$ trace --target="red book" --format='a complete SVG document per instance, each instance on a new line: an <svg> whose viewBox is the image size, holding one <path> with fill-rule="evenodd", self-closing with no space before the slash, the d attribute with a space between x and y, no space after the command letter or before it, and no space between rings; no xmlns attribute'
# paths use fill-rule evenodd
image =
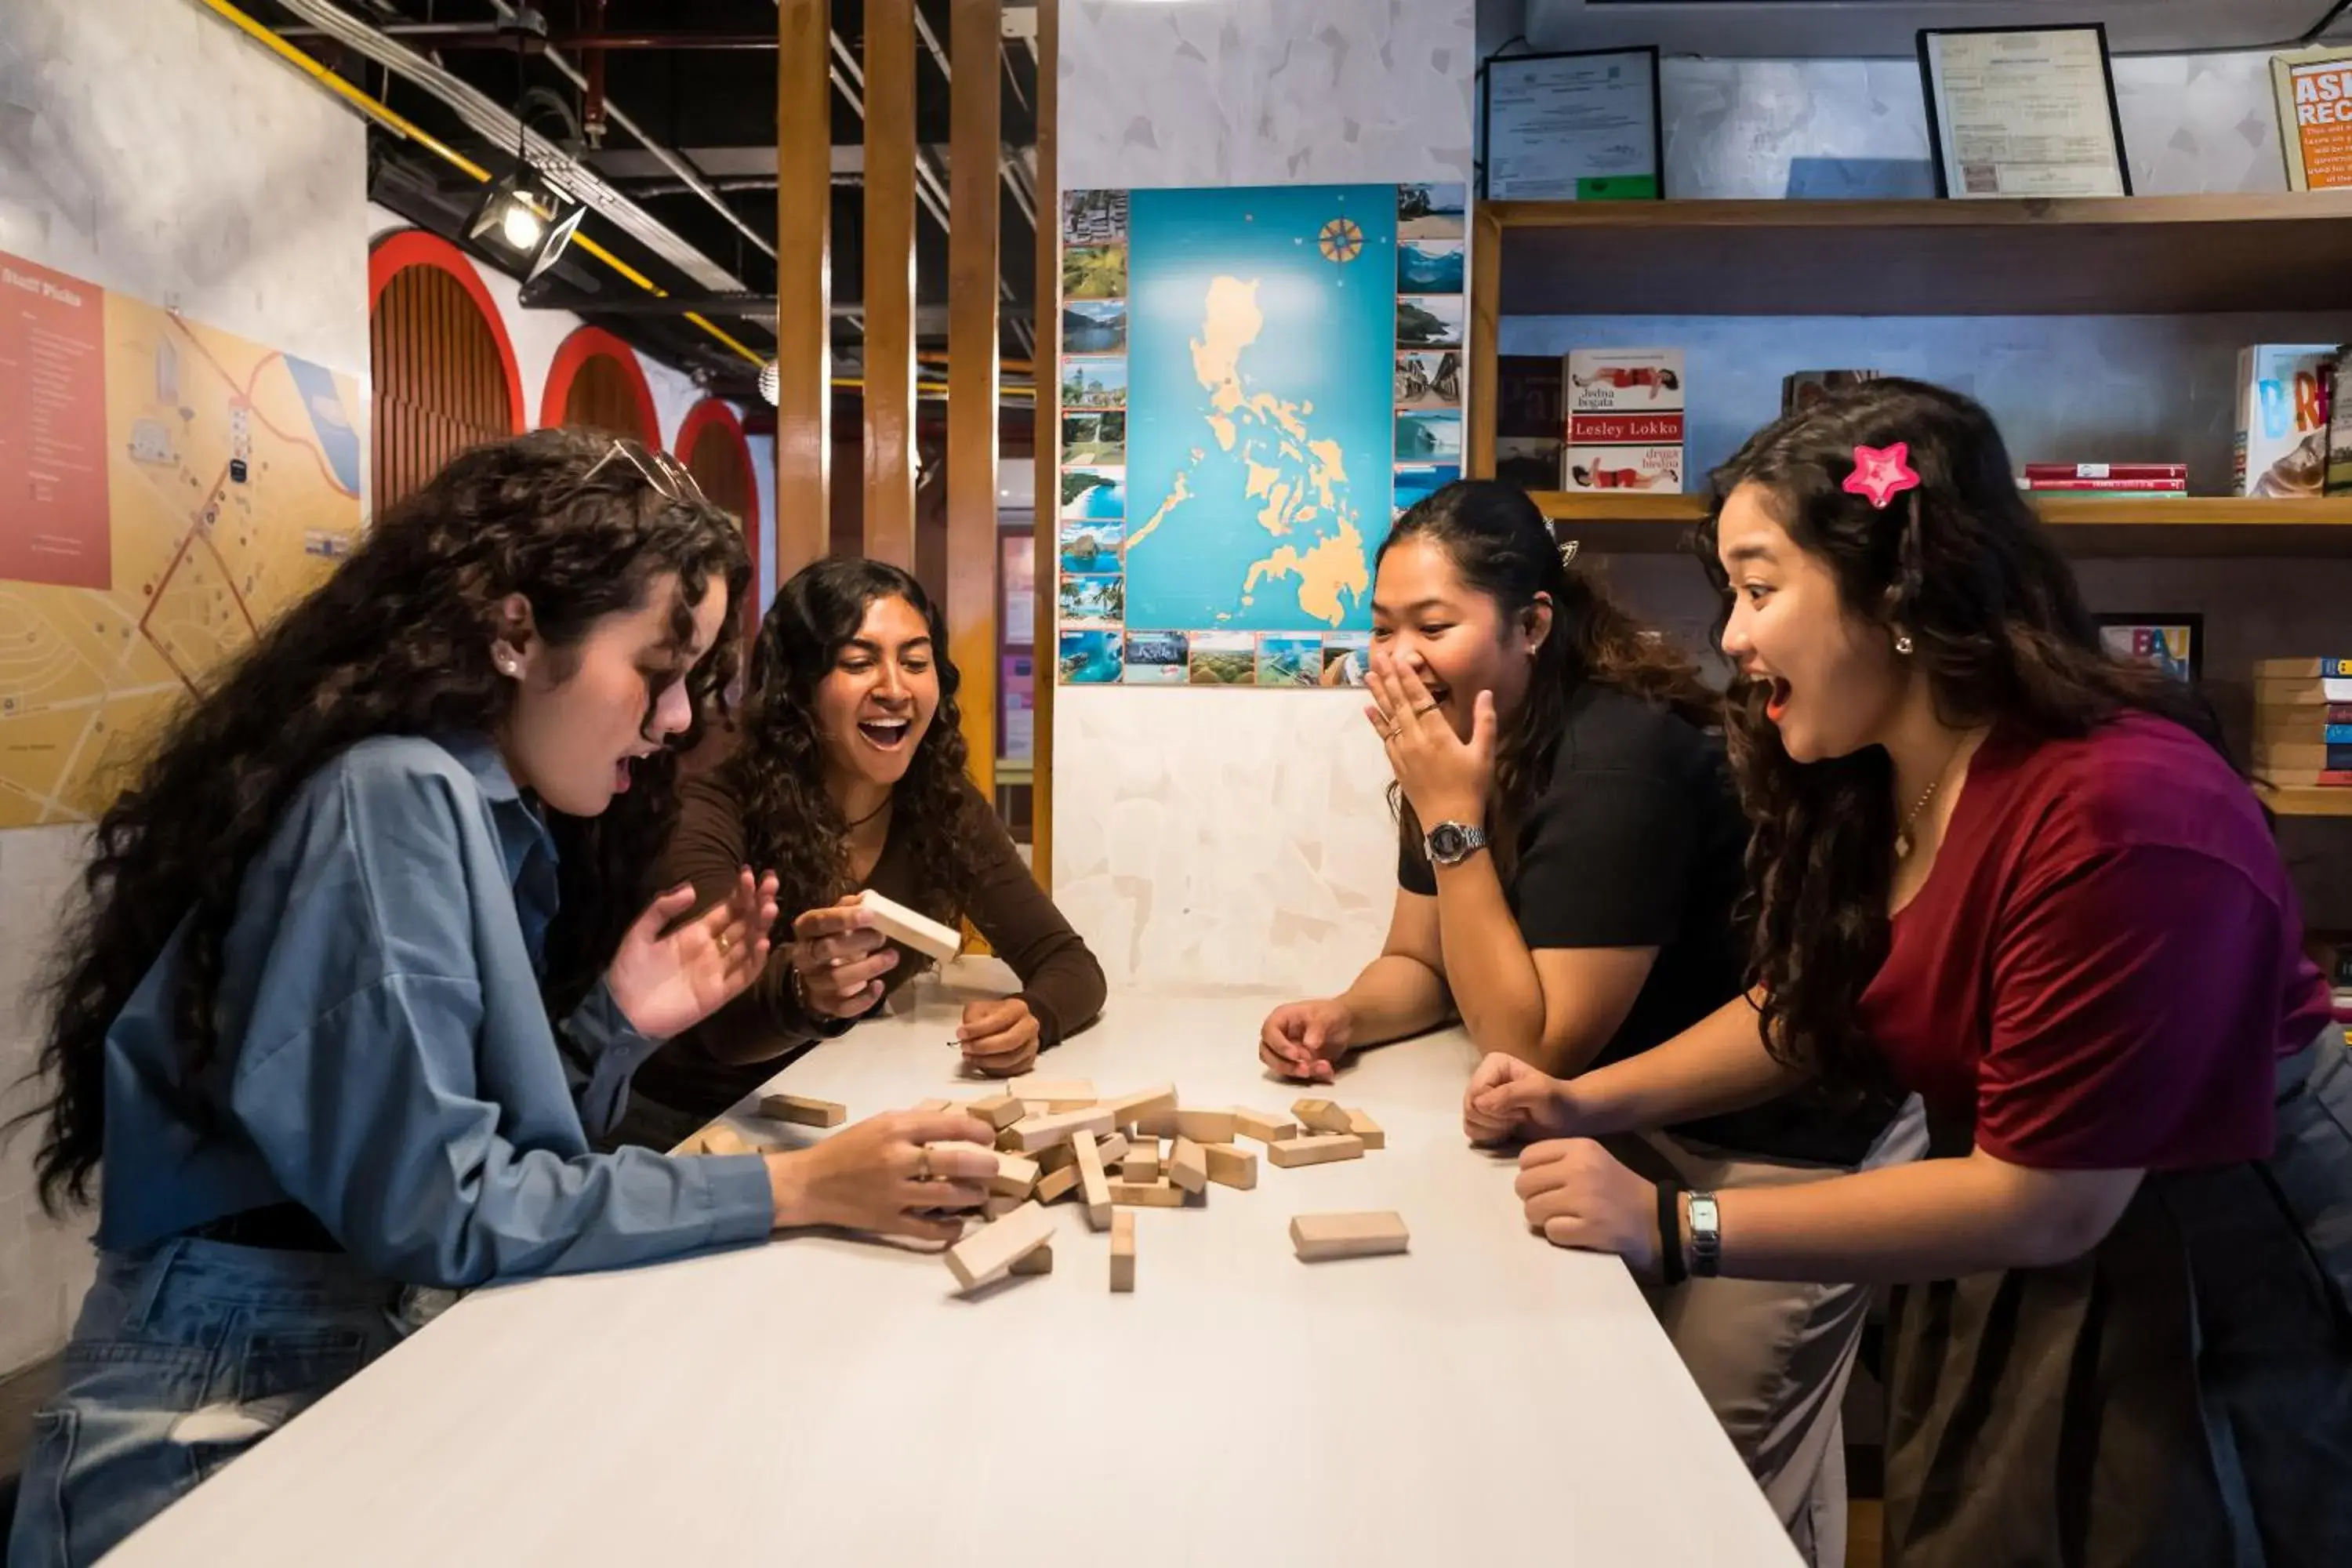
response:
<svg viewBox="0 0 2352 1568"><path fill-rule="evenodd" d="M2049 480L2028 479L2029 493L2062 493L2162 494L2187 495L2185 481L2174 479L2080 480L2076 479Z"/></svg>
<svg viewBox="0 0 2352 1568"><path fill-rule="evenodd" d="M2029 481L2042 479L2067 480L2113 479L2116 480L2172 479L2186 483L2188 466L2184 463L2030 463L2025 466L2025 475Z"/></svg>

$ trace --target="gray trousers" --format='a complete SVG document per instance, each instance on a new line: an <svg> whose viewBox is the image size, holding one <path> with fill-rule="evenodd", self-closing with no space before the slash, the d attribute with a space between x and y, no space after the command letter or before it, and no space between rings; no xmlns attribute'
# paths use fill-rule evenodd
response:
<svg viewBox="0 0 2352 1568"><path fill-rule="evenodd" d="M1644 1292L1691 1375L1799 1549L1814 1568L1843 1568L1848 1531L1842 1406L1870 1300L1868 1286L1695 1278L1675 1288L1645 1287ZM1785 1185L1848 1174L1845 1169L1736 1154L1657 1132L1612 1142L1611 1147L1629 1166L1656 1180L1667 1175L1697 1191ZM1916 1098L1907 1101L1857 1168L1874 1169L1918 1160L1928 1147L1924 1116Z"/></svg>

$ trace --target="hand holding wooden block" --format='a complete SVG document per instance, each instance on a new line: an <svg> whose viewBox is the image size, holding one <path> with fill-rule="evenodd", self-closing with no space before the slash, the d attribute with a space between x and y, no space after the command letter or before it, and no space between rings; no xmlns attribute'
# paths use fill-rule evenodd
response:
<svg viewBox="0 0 2352 1568"><path fill-rule="evenodd" d="M967 1289L1007 1269L1019 1258L1050 1240L1054 1228L1053 1219L1040 1205L1026 1202L1007 1215L986 1225L949 1249L946 1256L950 1268L962 1288Z"/></svg>
<svg viewBox="0 0 2352 1568"><path fill-rule="evenodd" d="M792 1124L827 1129L841 1126L847 1119L846 1108L839 1103L789 1094L771 1094L762 1098L759 1112L769 1119Z"/></svg>
<svg viewBox="0 0 2352 1568"><path fill-rule="evenodd" d="M1302 1215L1295 1217L1289 1228L1295 1250L1300 1260L1315 1261L1407 1252L1409 1235L1402 1216L1392 1211Z"/></svg>
<svg viewBox="0 0 2352 1568"><path fill-rule="evenodd" d="M858 893L856 901L873 914L873 927L886 936L943 964L955 960L961 949L961 934L954 929L898 903L869 889Z"/></svg>

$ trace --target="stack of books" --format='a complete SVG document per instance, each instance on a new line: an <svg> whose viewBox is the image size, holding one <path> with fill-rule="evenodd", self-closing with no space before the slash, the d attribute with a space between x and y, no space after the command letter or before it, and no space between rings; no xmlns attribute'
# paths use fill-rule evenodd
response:
<svg viewBox="0 0 2352 1568"><path fill-rule="evenodd" d="M2188 493L2186 463L2034 463L2026 465L2023 488L2033 493L2108 494L2135 496L2184 496Z"/></svg>
<svg viewBox="0 0 2352 1568"><path fill-rule="evenodd" d="M2256 662L2253 770L2258 778L2275 786L2352 786L2352 658L2264 659Z"/></svg>

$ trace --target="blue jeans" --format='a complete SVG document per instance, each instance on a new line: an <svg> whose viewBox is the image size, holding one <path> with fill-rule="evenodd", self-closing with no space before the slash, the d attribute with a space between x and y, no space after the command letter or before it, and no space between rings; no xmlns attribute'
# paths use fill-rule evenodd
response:
<svg viewBox="0 0 2352 1568"><path fill-rule="evenodd" d="M132 1253L104 1252L64 1358L63 1385L37 1415L6 1561L13 1568L82 1568L399 1341L401 1288L368 1275L347 1256L268 1250L181 1237Z"/></svg>

